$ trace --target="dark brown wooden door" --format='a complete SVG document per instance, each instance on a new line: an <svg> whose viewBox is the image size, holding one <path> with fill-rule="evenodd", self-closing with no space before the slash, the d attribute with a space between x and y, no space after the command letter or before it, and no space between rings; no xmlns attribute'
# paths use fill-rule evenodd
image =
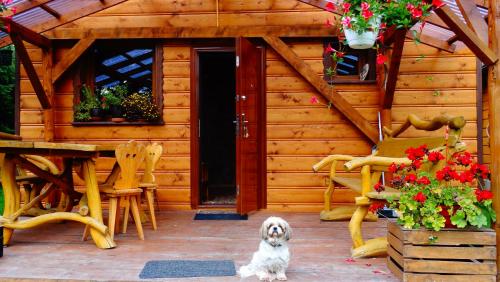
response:
<svg viewBox="0 0 500 282"><path fill-rule="evenodd" d="M255 45L249 40L245 38L237 38L236 43L236 97L235 101L236 105L236 119L239 124L236 136L236 155L237 203L237 211L241 214L246 214L259 208L259 187L260 183L259 162L259 118L260 114L259 109L259 100L262 89L261 79L262 71L262 49Z"/></svg>

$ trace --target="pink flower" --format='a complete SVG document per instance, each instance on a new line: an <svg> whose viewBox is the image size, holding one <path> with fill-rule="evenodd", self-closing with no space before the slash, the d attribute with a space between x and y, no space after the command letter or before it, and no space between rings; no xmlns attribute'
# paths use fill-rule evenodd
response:
<svg viewBox="0 0 500 282"><path fill-rule="evenodd" d="M362 15L365 20L368 20L373 16L373 12L369 10L363 10L361 14L362 14Z"/></svg>
<svg viewBox="0 0 500 282"><path fill-rule="evenodd" d="M336 52L336 51L335 49L331 47L330 42L325 49L325 53L330 54L328 53Z"/></svg>
<svg viewBox="0 0 500 282"><path fill-rule="evenodd" d="M343 6L343 11L344 13L348 13L350 10L351 4L346 2L344 2L342 6Z"/></svg>
<svg viewBox="0 0 500 282"><path fill-rule="evenodd" d="M423 13L422 9L419 7L417 8L415 8L410 11L412 15L412 16L414 19L418 19L418 18L422 17Z"/></svg>
<svg viewBox="0 0 500 282"><path fill-rule="evenodd" d="M344 27L346 27L351 28L352 26L351 22L351 18L347 16L348 17L344 17L341 22Z"/></svg>
<svg viewBox="0 0 500 282"><path fill-rule="evenodd" d="M312 96L310 99L310 103L313 104L318 104L319 102L318 98L316 96Z"/></svg>
<svg viewBox="0 0 500 282"><path fill-rule="evenodd" d="M363 11L365 11L369 9L370 8L370 4L366 2L362 2L361 5L362 12Z"/></svg>
<svg viewBox="0 0 500 282"><path fill-rule="evenodd" d="M381 53L378 53L376 59L376 63L379 64L383 64L387 61L387 57Z"/></svg>

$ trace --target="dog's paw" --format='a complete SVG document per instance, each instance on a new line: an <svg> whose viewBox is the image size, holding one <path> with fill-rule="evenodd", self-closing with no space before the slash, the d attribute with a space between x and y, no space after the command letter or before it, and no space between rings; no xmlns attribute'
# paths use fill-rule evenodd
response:
<svg viewBox="0 0 500 282"><path fill-rule="evenodd" d="M278 273L276 278L278 279L276 280L285 281L287 280L287 276L283 273Z"/></svg>

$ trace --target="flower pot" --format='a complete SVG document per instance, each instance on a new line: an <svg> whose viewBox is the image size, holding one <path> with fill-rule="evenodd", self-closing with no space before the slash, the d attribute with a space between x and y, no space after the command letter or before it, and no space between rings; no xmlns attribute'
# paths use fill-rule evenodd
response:
<svg viewBox="0 0 500 282"><path fill-rule="evenodd" d="M457 228L434 231L423 229L406 229L393 222L388 223L388 258L387 263L388 267L395 276L404 281L458 281L466 279L462 281L496 281L496 230L483 228L469 228L461 229Z"/></svg>
<svg viewBox="0 0 500 282"><path fill-rule="evenodd" d="M381 18L379 17L373 17L369 21L370 25L374 27L372 31L364 31L360 33L348 28L344 28L344 33L348 44L350 48L355 49L368 49L374 46L376 40L378 35Z"/></svg>
<svg viewBox="0 0 500 282"><path fill-rule="evenodd" d="M110 107L110 111L112 118L119 118L123 117L123 113L122 109L120 105L111 105Z"/></svg>
<svg viewBox="0 0 500 282"><path fill-rule="evenodd" d="M97 121L102 120L102 110L99 108L92 108L90 112L91 118L93 121Z"/></svg>
<svg viewBox="0 0 500 282"><path fill-rule="evenodd" d="M118 122L117 123L125 121L125 118L121 117L113 117L110 119L114 122Z"/></svg>

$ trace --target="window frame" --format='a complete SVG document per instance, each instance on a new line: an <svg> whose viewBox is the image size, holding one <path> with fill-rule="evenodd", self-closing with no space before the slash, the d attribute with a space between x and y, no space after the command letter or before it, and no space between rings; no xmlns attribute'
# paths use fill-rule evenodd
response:
<svg viewBox="0 0 500 282"><path fill-rule="evenodd" d="M358 75L334 75L333 78L327 75L327 69L333 65L333 60L330 55L325 52L323 54L323 78L327 83L332 84L371 84L376 83L376 76L377 72L376 67L376 51L372 49L352 49L347 46L345 46L344 52L346 55L353 54L357 55L360 59L358 63ZM361 80L359 75L359 71L367 62L369 65L369 71L365 79L366 80ZM338 49L338 41L329 39L323 41L323 50L325 50L330 43L333 49ZM335 41L337 41L336 47L335 45Z"/></svg>
<svg viewBox="0 0 500 282"><path fill-rule="evenodd" d="M73 126L115 125L164 125L163 110L163 46L162 42L158 41L153 42L144 40L136 40L118 39L114 40L97 40L92 47L88 49L80 59L80 63L73 74L73 105L80 104L80 91L84 83L88 85L94 96L96 75L95 68L96 59L93 51L101 44L105 44L109 46L117 46L128 48L132 47L143 48L146 46L153 48L152 77L151 90L154 101L159 110L160 118L156 121L130 121L116 122L104 120L102 121L71 121Z"/></svg>

